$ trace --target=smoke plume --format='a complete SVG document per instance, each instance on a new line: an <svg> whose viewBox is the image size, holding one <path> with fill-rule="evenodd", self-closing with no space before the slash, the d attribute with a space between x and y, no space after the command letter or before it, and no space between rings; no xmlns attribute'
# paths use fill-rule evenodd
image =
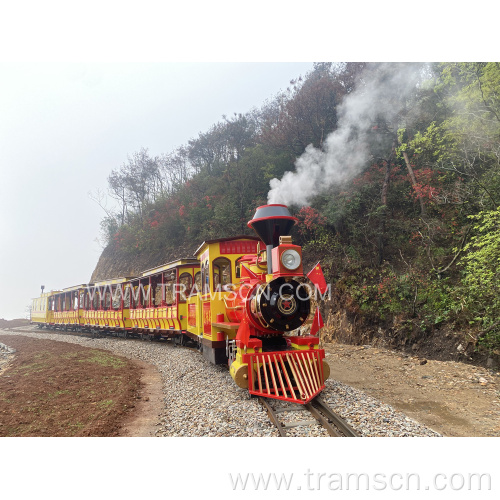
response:
<svg viewBox="0 0 500 500"><path fill-rule="evenodd" d="M310 144L295 163L295 171L285 173L281 180L275 178L270 181L270 190L268 194L268 203L282 203L288 205L307 205L314 196L333 186L349 180L359 174L370 159L371 153L369 145L373 143L372 128L378 124L383 123L393 127L399 126L398 118L416 87L423 65L410 63L372 63L365 69L355 90L344 98L343 102L337 107L338 119L338 128L327 137L321 150Z"/></svg>

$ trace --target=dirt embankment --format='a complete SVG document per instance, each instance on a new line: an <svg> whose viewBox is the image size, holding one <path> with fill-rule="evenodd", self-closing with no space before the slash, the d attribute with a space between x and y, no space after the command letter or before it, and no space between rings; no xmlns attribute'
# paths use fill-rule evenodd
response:
<svg viewBox="0 0 500 500"><path fill-rule="evenodd" d="M500 436L500 372L459 362L431 360L418 356L370 346L354 346L333 343L325 345L332 378L364 391L379 400L387 403L418 421L447 436Z"/></svg>
<svg viewBox="0 0 500 500"><path fill-rule="evenodd" d="M124 433L123 425L132 421L138 395L141 388L141 368L130 360L99 349L93 349L63 342L36 339L25 337L0 334L0 342L16 349L15 356L0 376L0 436L116 436Z"/></svg>
<svg viewBox="0 0 500 500"><path fill-rule="evenodd" d="M0 329L4 329L20 327L29 325L31 320L27 319L22 319L6 320L2 318L1 320L0 318Z"/></svg>

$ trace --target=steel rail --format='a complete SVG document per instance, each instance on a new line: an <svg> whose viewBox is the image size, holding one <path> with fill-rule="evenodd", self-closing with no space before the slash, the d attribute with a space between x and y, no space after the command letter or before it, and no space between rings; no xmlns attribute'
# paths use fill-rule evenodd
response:
<svg viewBox="0 0 500 500"><path fill-rule="evenodd" d="M359 435L345 420L335 413L327 405L319 395L311 402L312 406L321 411L338 429L344 436L349 437L359 437Z"/></svg>
<svg viewBox="0 0 500 500"><path fill-rule="evenodd" d="M277 428L280 435L280 437L286 437L286 431L282 423L278 420L277 415L275 411L270 405L266 398L262 397L258 397L260 403L264 406L267 411L268 415L270 419L274 424Z"/></svg>
<svg viewBox="0 0 500 500"><path fill-rule="evenodd" d="M269 418L276 427L279 433L280 437L286 437L286 430L292 427L301 426L307 426L319 423L328 433L332 437L358 437L359 435L345 420L331 410L321 398L317 397L310 402L304 405L289 402L290 406L286 408L274 409L267 398L263 397L257 398L267 411ZM303 410L307 411L313 416L315 420L302 420L283 424L278 417L278 413L289 411L298 411Z"/></svg>

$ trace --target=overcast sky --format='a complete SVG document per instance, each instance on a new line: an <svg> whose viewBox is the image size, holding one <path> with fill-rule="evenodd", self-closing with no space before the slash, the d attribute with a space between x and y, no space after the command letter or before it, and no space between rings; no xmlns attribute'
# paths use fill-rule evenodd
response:
<svg viewBox="0 0 500 500"><path fill-rule="evenodd" d="M108 64L0 63L0 318L10 319L24 316L31 299L39 294L41 284L49 291L88 282L102 250L95 240L99 235L99 223L105 213L87 195L98 188L106 190L108 174L127 160L127 156L145 146L153 155L172 151L222 119L222 115L248 111L288 86L290 80L312 69L312 63L176 63Z"/></svg>

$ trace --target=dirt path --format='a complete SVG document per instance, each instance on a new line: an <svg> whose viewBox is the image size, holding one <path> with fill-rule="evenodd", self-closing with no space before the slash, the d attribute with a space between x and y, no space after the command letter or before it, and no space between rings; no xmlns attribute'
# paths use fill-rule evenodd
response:
<svg viewBox="0 0 500 500"><path fill-rule="evenodd" d="M138 397L146 399L156 381L153 367L141 365L103 350L84 347L69 343L0 334L0 342L16 349L15 357L9 361L9 365L0 376L0 436L92 436L149 435L151 419L139 403L136 409ZM145 382L141 384L141 371L145 374ZM140 412L141 419L136 418Z"/></svg>
<svg viewBox="0 0 500 500"><path fill-rule="evenodd" d="M359 389L376 398L389 404L413 418L446 436L500 436L500 372L456 362L427 360L380 348L334 344L326 344L327 357L331 370L331 377Z"/></svg>
<svg viewBox="0 0 500 500"><path fill-rule="evenodd" d="M157 429L158 417L164 407L161 375L154 365L137 360L133 363L141 368L141 386L136 396L135 409L123 423L120 432L120 436L127 437L154 437Z"/></svg>

